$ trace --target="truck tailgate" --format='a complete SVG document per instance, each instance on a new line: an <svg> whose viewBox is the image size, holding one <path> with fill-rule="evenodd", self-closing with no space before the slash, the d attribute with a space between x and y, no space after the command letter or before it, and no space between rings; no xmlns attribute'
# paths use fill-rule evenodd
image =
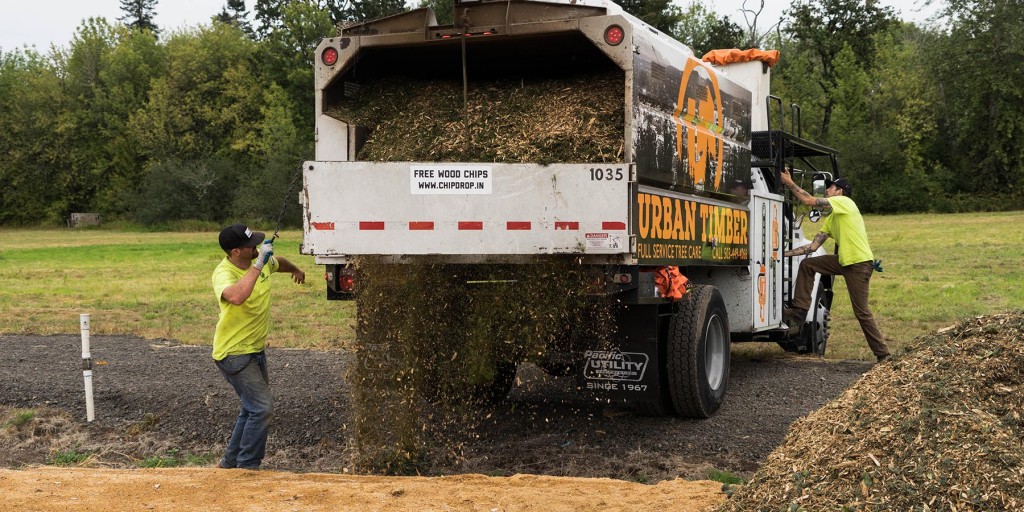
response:
<svg viewBox="0 0 1024 512"><path fill-rule="evenodd" d="M314 161L304 163L304 233L303 252L317 256L317 263L342 263L357 255L450 255L463 262L486 261L495 256L516 256L549 254L628 255L631 206L631 167L627 164L540 164L373 162L334 162Z"/></svg>

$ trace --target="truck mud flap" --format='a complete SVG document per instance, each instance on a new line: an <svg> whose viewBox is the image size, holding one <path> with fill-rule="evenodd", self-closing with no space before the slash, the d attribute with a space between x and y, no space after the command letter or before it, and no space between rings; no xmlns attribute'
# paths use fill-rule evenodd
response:
<svg viewBox="0 0 1024 512"><path fill-rule="evenodd" d="M663 327L658 305L634 305L621 308L617 313L616 324L619 330L610 347L585 351L580 376L584 390L596 399L630 403L655 402L661 398L661 361L664 357L659 348L659 329Z"/></svg>

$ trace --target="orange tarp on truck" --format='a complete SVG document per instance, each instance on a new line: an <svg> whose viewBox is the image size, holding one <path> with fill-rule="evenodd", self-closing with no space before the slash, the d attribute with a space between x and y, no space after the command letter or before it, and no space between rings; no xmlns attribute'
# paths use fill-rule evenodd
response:
<svg viewBox="0 0 1024 512"><path fill-rule="evenodd" d="M732 49L711 50L703 56L702 60L716 65L725 65L735 63L754 61L761 61L771 66L775 65L778 61L780 52L777 50L766 50L750 49L746 50Z"/></svg>

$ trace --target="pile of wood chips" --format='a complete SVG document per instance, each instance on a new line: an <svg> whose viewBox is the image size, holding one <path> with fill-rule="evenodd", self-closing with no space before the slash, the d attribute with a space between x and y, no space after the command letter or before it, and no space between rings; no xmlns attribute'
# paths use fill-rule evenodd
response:
<svg viewBox="0 0 1024 512"><path fill-rule="evenodd" d="M782 446L774 451L750 482L738 488L723 510L920 510L1024 510L1024 385L1024 311L968 320L920 339L903 355L875 367L842 396L793 425Z"/></svg>
<svg viewBox="0 0 1024 512"><path fill-rule="evenodd" d="M620 76L609 77L602 75L559 79L470 82L468 89L468 101L464 112L462 83L455 81L429 81L389 78L348 91L344 100L326 113L332 117L371 129L369 138L355 159L366 161L497 162L529 162L545 164L556 162L620 162L624 156L624 82Z"/></svg>

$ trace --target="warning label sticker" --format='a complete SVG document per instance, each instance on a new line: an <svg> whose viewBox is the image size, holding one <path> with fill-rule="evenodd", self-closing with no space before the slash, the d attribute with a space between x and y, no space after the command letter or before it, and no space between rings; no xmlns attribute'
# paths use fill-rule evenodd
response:
<svg viewBox="0 0 1024 512"><path fill-rule="evenodd" d="M623 235L619 234L601 233L585 233L587 250L608 250L621 249L623 246Z"/></svg>
<svg viewBox="0 0 1024 512"><path fill-rule="evenodd" d="M415 165L410 167L410 190L412 194L491 194L493 173L490 166L483 165L479 166L463 164L457 165Z"/></svg>

